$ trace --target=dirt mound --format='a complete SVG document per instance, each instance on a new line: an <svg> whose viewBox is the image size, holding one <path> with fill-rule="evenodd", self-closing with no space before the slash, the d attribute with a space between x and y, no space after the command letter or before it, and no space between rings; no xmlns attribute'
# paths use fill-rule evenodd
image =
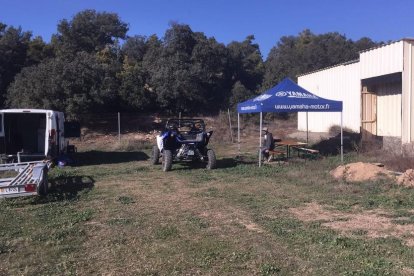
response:
<svg viewBox="0 0 414 276"><path fill-rule="evenodd" d="M414 170L412 169L408 169L401 175L397 178L397 183L404 186L409 187L414 187Z"/></svg>
<svg viewBox="0 0 414 276"><path fill-rule="evenodd" d="M355 163L352 163L345 165L340 166L330 172L331 175L336 179L342 179L351 182L359 182L371 180L375 180L379 178L388 177L393 177L392 173L383 167L380 167L374 164L368 163L359 162Z"/></svg>

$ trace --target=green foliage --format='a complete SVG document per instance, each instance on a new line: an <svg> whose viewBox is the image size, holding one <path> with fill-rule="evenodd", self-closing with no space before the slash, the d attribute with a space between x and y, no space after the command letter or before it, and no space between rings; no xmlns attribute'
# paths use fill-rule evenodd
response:
<svg viewBox="0 0 414 276"><path fill-rule="evenodd" d="M237 81L234 85L232 89L230 101L230 105L234 107L238 105L237 104L246 100L254 96L255 95L252 91L248 89L239 81Z"/></svg>
<svg viewBox="0 0 414 276"><path fill-rule="evenodd" d="M131 204L135 202L133 198L126 196L120 196L118 199L119 202L126 205L129 204Z"/></svg>
<svg viewBox="0 0 414 276"><path fill-rule="evenodd" d="M178 230L176 226L172 225L166 225L168 226L163 226L157 229L156 228L155 236L158 240L159 239L165 240L170 238L174 238L178 236Z"/></svg>
<svg viewBox="0 0 414 276"><path fill-rule="evenodd" d="M279 267L272 264L263 264L261 267L261 275L272 275L277 274L279 273L281 269Z"/></svg>
<svg viewBox="0 0 414 276"><path fill-rule="evenodd" d="M0 105L4 104L3 103L7 88L12 81L15 75L23 68L27 65L28 53L29 45L31 36L31 32L23 32L21 28L8 27L0 22Z"/></svg>
<svg viewBox="0 0 414 276"><path fill-rule="evenodd" d="M100 62L95 55L82 52L78 52L73 60L68 60L61 58L55 58L35 66L25 68L17 75L15 80L8 90L8 106L18 108L42 108L59 110L64 111L70 115L75 116L86 111L98 111L111 104L117 97L116 92L117 86L115 75L114 66Z"/></svg>
<svg viewBox="0 0 414 276"><path fill-rule="evenodd" d="M127 24L121 21L116 13L97 12L94 10L85 10L75 15L72 20L69 21L65 19L60 22L57 27L58 33L52 36L52 44L59 55L72 55L78 52L83 51L90 53L94 53L103 49L109 45L114 45L118 39L124 39L128 30Z"/></svg>
<svg viewBox="0 0 414 276"><path fill-rule="evenodd" d="M304 73L354 59L358 57L358 52L378 44L365 37L357 41L353 41L336 32L316 35L309 30L305 30L296 36L284 36L271 51L265 62L262 57L259 46L254 42L255 38L251 35L241 42L233 41L226 46L200 32L194 32L189 25L174 23L167 29L163 38L159 38L155 35L148 37L138 35L127 37L128 26L117 14L84 9L69 20L65 19L60 21L50 43L46 43L39 37L31 38L31 33L0 23L0 106L4 101L10 107L56 109L66 112L69 117L76 117L80 114L104 111L155 111L172 114L183 112L187 114L218 112L260 93L266 88L271 87L285 77L295 78L299 74Z"/></svg>
<svg viewBox="0 0 414 276"><path fill-rule="evenodd" d="M306 73L312 71L331 66L358 58L358 52L365 49L375 46L379 44L374 42L368 38L363 38L355 42L336 32L328 33L317 35L313 34L310 30L306 29L297 36L286 36L282 37L275 47L272 48L266 61L266 70L264 78L264 87L270 87L284 78L288 77L295 79L297 75Z"/></svg>
<svg viewBox="0 0 414 276"><path fill-rule="evenodd" d="M264 66L262 58L258 44L253 43L254 39L255 39L253 35L249 35L243 42L233 42L228 45L231 57L233 78L236 81L240 81L248 90L254 91L259 88L262 82L264 70Z"/></svg>

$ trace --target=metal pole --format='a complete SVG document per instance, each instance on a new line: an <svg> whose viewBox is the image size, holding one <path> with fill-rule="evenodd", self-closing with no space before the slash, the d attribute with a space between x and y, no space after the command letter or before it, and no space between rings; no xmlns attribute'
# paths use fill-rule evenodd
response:
<svg viewBox="0 0 414 276"><path fill-rule="evenodd" d="M228 114L229 124L230 130L231 142L234 143L233 136L232 126L231 121L230 112L228 108Z"/></svg>
<svg viewBox="0 0 414 276"><path fill-rule="evenodd" d="M308 145L309 141L309 137L308 122L308 112L306 112L306 127L307 131L306 142Z"/></svg>
<svg viewBox="0 0 414 276"><path fill-rule="evenodd" d="M341 161L343 164L343 113L341 110Z"/></svg>
<svg viewBox="0 0 414 276"><path fill-rule="evenodd" d="M120 112L118 112L118 140L120 141L121 140L121 136L120 123Z"/></svg>
<svg viewBox="0 0 414 276"><path fill-rule="evenodd" d="M240 113L238 113L238 151L240 157Z"/></svg>
<svg viewBox="0 0 414 276"><path fill-rule="evenodd" d="M259 134L260 132L259 138L260 136L259 145L260 145L259 150L259 167L261 167L262 159L262 112L260 112L260 127Z"/></svg>
<svg viewBox="0 0 414 276"><path fill-rule="evenodd" d="M408 87L408 130L408 142L411 143L412 141L412 124L411 126L412 116L412 46L410 46L409 49L409 65L408 70L409 74Z"/></svg>

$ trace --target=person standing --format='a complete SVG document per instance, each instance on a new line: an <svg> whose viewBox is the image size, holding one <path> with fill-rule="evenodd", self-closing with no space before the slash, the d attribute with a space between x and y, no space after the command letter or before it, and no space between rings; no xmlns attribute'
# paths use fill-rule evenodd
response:
<svg viewBox="0 0 414 276"><path fill-rule="evenodd" d="M269 132L267 127L265 127L261 130L264 132L263 142L263 146L261 150L262 152L262 156L264 156L265 160L271 161L269 159L270 154L269 151L274 149L275 148L275 144L273 136L271 132Z"/></svg>

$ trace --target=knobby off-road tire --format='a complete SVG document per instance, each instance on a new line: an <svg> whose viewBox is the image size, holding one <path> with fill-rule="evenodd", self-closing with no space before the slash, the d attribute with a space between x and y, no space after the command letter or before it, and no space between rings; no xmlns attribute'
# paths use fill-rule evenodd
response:
<svg viewBox="0 0 414 276"><path fill-rule="evenodd" d="M207 150L207 157L208 159L206 168L210 170L216 168L216 157L215 153L212 149L208 149L210 150Z"/></svg>
<svg viewBox="0 0 414 276"><path fill-rule="evenodd" d="M172 151L170 150L165 150L163 151L162 160L162 170L165 171L163 172L170 171L172 167Z"/></svg>
<svg viewBox="0 0 414 276"><path fill-rule="evenodd" d="M159 150L157 146L153 146L152 151L151 160L150 160L152 165L156 165L159 164L160 151Z"/></svg>

